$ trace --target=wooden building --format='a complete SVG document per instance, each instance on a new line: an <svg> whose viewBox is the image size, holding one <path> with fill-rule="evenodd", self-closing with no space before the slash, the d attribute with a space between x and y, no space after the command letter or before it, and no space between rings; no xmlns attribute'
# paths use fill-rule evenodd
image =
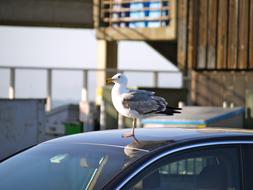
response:
<svg viewBox="0 0 253 190"><path fill-rule="evenodd" d="M246 105L246 94L251 94L253 86L253 0L131 0L94 0L94 18L97 35L98 40L114 46L114 50L112 54L108 51L110 59L117 54L115 49L118 40L141 40L146 42L179 67L183 72L191 77L191 91L192 103L196 105L211 106L221 106L226 103L232 106ZM152 27L146 24L150 22L160 22L159 27ZM150 16L152 11L160 11L160 16ZM144 23L142 27L135 26L130 23L142 22ZM151 4L160 2L160 7L152 7ZM137 8L132 6L132 3L144 5ZM134 12L140 13L140 17L134 17ZM104 60L103 65L111 66ZM149 11L149 15L145 14L145 11ZM144 4L149 2L149 7ZM104 44L104 48L109 46ZM114 63L114 67L118 64Z"/></svg>
<svg viewBox="0 0 253 190"><path fill-rule="evenodd" d="M191 91L192 93L192 100L195 104L202 105L211 105L218 106L225 102L236 106L241 105L245 105L246 101L245 97L253 88L253 1L249 0L179 0L178 27L178 67L184 70L189 70L192 75Z"/></svg>

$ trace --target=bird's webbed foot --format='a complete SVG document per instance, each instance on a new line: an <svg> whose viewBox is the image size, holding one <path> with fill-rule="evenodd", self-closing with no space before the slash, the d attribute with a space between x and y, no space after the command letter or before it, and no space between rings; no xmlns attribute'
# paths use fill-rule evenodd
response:
<svg viewBox="0 0 253 190"><path fill-rule="evenodd" d="M128 133L122 134L122 138L125 138L134 137L134 133L130 132L132 133Z"/></svg>

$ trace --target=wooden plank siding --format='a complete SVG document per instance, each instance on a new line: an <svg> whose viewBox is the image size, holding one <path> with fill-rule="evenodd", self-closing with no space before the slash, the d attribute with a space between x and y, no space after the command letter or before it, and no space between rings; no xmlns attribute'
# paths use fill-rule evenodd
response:
<svg viewBox="0 0 253 190"><path fill-rule="evenodd" d="M76 28L93 28L93 18L92 20L93 11L92 9L93 5L92 0L0 0L0 25L19 26L24 26L47 27L53 27Z"/></svg>
<svg viewBox="0 0 253 190"><path fill-rule="evenodd" d="M228 1L224 0L220 0L219 2L218 13L218 31L217 50L217 69L225 69L227 66L227 40L228 26L227 28L228 22Z"/></svg>
<svg viewBox="0 0 253 190"><path fill-rule="evenodd" d="M197 37L191 40L196 40L195 42L188 39L187 44L188 47L195 47L191 44L197 44L196 51L188 49L187 52L187 57L197 57L197 60L191 58L192 62L186 62L186 68L192 70L191 75L191 90L192 102L194 105L207 106L218 106L227 105L232 107L235 106L245 106L246 96L246 92L253 89L253 18L253 0L199 0L199 4L195 13L197 16L192 18L197 20L192 20L190 13L188 19L190 23L194 23L197 33ZM187 10L191 11L191 7L189 5ZM188 33L194 31L189 28ZM194 34L187 34L190 38ZM188 26L194 27L188 23Z"/></svg>
<svg viewBox="0 0 253 190"><path fill-rule="evenodd" d="M207 68L210 69L215 69L216 65L216 58L217 32L217 17L218 9L217 11L218 4L217 0L209 0L208 3L209 3L208 8L208 18L207 23L208 21L207 27L208 25L208 32L207 30L208 35L207 58Z"/></svg>
<svg viewBox="0 0 253 190"><path fill-rule="evenodd" d="M199 37L197 62L198 62L197 67L198 69L202 69L206 67L206 62L207 54L206 56L207 48L207 30L208 6L208 0L200 0L199 5L199 25L198 30Z"/></svg>
<svg viewBox="0 0 253 190"><path fill-rule="evenodd" d="M177 63L180 70L186 70L187 48L187 18L188 8L187 10L188 4L188 0L178 0L178 30L177 28L178 34L177 33L178 38L177 43L178 47L177 56Z"/></svg>
<svg viewBox="0 0 253 190"><path fill-rule="evenodd" d="M250 12L249 17L250 15L249 22L249 68L252 69L253 69L253 0L250 0Z"/></svg>
<svg viewBox="0 0 253 190"><path fill-rule="evenodd" d="M188 16L187 21L187 30L180 30L184 27L182 26L178 28L178 37L182 36L183 33L186 38L184 43L182 39L178 39L178 61L180 61L180 68L195 70L213 70L232 71L253 69L253 0L188 0L187 12L186 10ZM186 44L186 50L182 48L181 44ZM187 61L181 61L183 57L187 57ZM182 23L179 16L178 24Z"/></svg>
<svg viewBox="0 0 253 190"><path fill-rule="evenodd" d="M248 36L248 31L249 23L248 25L249 17L249 0L241 0L239 3L239 34L238 53L238 65L239 69L245 69L247 68L248 58L248 43L249 45Z"/></svg>
<svg viewBox="0 0 253 190"><path fill-rule="evenodd" d="M230 0L229 3L229 13L228 32L228 68L231 69L236 69L237 67L237 58L238 38L238 0Z"/></svg>
<svg viewBox="0 0 253 190"><path fill-rule="evenodd" d="M188 54L187 59L188 69L194 68L196 66L197 48L197 43L198 31L197 33L198 25L198 10L199 0L188 0Z"/></svg>

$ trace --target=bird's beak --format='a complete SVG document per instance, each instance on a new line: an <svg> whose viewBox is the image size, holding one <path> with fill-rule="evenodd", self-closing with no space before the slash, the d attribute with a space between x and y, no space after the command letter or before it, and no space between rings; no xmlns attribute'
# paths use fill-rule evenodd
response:
<svg viewBox="0 0 253 190"><path fill-rule="evenodd" d="M106 78L106 84L110 84L114 81L113 80L112 78L108 78L107 80Z"/></svg>

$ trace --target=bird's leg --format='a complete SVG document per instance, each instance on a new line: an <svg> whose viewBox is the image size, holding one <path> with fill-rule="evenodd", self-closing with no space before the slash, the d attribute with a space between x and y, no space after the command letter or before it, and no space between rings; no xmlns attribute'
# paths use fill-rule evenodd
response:
<svg viewBox="0 0 253 190"><path fill-rule="evenodd" d="M133 118L132 127L132 136L136 135L135 134L136 120L136 118Z"/></svg>
<svg viewBox="0 0 253 190"><path fill-rule="evenodd" d="M130 137L134 137L135 135L136 119L137 118L133 118L132 127L132 129L131 133L123 134L122 137L126 138Z"/></svg>

